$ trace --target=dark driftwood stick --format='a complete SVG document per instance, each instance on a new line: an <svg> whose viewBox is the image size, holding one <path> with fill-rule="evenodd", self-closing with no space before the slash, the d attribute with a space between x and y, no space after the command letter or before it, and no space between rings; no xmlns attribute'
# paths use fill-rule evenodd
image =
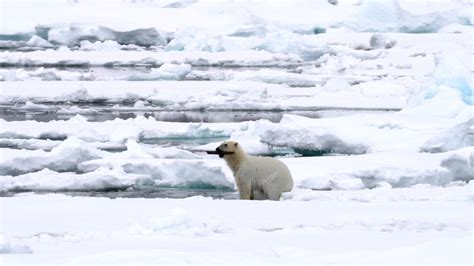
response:
<svg viewBox="0 0 474 266"><path fill-rule="evenodd" d="M234 152L222 151L206 151L208 155L209 154L214 154L221 155L230 154L234 154Z"/></svg>

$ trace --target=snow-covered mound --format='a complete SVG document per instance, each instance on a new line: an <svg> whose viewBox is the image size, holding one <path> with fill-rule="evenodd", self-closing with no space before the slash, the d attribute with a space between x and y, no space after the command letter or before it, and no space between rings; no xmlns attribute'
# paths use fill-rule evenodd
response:
<svg viewBox="0 0 474 266"><path fill-rule="evenodd" d="M424 99L418 106L410 106L398 113L385 115L360 115L322 119L312 119L289 115L284 116L279 125L269 129L260 136L263 142L278 146L285 146L304 151L328 152L334 152L350 154L358 154L362 153L399 150L412 151L443 151L470 146L469 132L473 122L472 115L472 107L463 102L461 93L453 88L441 86L437 88L436 94L429 99Z"/></svg>
<svg viewBox="0 0 474 266"><path fill-rule="evenodd" d="M93 26L77 24L72 24L65 26L44 26L35 29L38 31L47 36L47 40L53 44L71 46L77 45L82 41L105 41L109 40L116 41L117 43L126 45L130 44L147 47L152 46L166 45L166 36L162 36L155 28L140 29L124 32L118 32L106 27L100 26Z"/></svg>
<svg viewBox="0 0 474 266"><path fill-rule="evenodd" d="M201 158L184 151L174 149L170 150L150 149L133 142L127 144L127 150L119 153L110 153L90 147L84 142L68 141L49 152L24 152L3 149L2 154L11 158L0 162L0 168L3 175L0 179L2 191L94 191L131 189L136 190L163 187L197 188L220 188L231 189L235 186L232 174L222 159ZM444 186L456 181L468 181L473 179L474 159L469 147L444 153L388 152L354 156L340 156L293 158L282 159L290 168L297 188L324 190L352 190L381 187L408 187L419 184L428 184L436 186ZM82 154L96 153L94 157L77 157L81 150L73 148L75 143L81 144ZM248 147L249 142L243 141L242 146ZM38 161L43 163L28 163Z"/></svg>
<svg viewBox="0 0 474 266"><path fill-rule="evenodd" d="M77 171L77 166L80 162L87 161L92 159L101 158L101 153L97 150L88 148L83 145L83 142L75 140L66 140L60 145L54 148L49 152L38 150L33 151L25 150L3 149L0 150L1 157L0 166L0 175L17 175L41 170L42 169L47 168L59 171Z"/></svg>
<svg viewBox="0 0 474 266"><path fill-rule="evenodd" d="M311 34L324 32L329 28L348 27L356 31L369 31L435 32L442 27L454 23L472 25L472 19L468 11L469 4L464 1L452 1L447 8L443 1L426 1L418 2L389 0L391 1L367 0L355 5L344 1L337 5L332 5L327 1L317 1L303 0L295 4L284 2L276 4L271 1L211 1L207 0L195 1L108 1L98 3L87 0L78 2L55 0L50 0L46 11L41 4L34 1L27 2L28 8L25 18L21 23L14 23L15 15L25 11L24 4L11 0L5 2L5 21L13 21L4 25L1 32L12 39L28 38L35 34L46 40L61 44L72 45L81 40L115 40L120 43L133 44L145 46L166 44L169 36L165 32L176 32L173 46L182 48L178 43L187 43L191 36L182 32L191 32L196 44L190 48L207 49L222 46L221 38L234 37L242 39L255 37L263 37L263 43L272 43L273 32L269 33L262 29L273 27L300 34ZM108 14L111 9L115 14L105 17L92 15L99 11ZM299 16L288 16L289 9ZM133 22L125 22L127 17L134 17ZM259 39L244 42L255 44Z"/></svg>
<svg viewBox="0 0 474 266"><path fill-rule="evenodd" d="M8 122L0 119L1 125L0 137L5 138L32 139L30 138L41 139L62 140L73 137L89 142L98 141L115 143L120 142L124 143L127 139L140 140L166 138L171 139L188 138L197 138L228 137L233 131L246 129L253 122L231 123L184 123L156 121L153 117L148 118L140 117L125 120L121 119L117 119L103 122L89 122L84 117L78 116L71 119L63 121L40 122L34 121L16 121Z"/></svg>
<svg viewBox="0 0 474 266"><path fill-rule="evenodd" d="M129 175L104 168L101 168L96 171L82 174L77 174L73 172L57 172L46 168L40 171L16 176L2 176L0 180L0 190L3 191L86 191L101 191L126 189L138 184L145 184L151 182L148 177L137 175Z"/></svg>
<svg viewBox="0 0 474 266"><path fill-rule="evenodd" d="M127 103L142 101L147 108L158 110L173 110L177 111L196 110L308 110L317 110L327 108L399 110L404 107L410 95L404 87L392 85L385 90L378 90L372 89L369 96L370 84L360 85L347 91L330 89L321 91L319 86L315 88L302 87L298 88L290 88L286 85L265 83L256 81L188 81L184 82L166 81L133 82L129 81L45 82L22 81L24 82L8 82L1 85L0 102L4 104L20 104L28 101L38 104L62 104L67 103L71 105L87 103L122 104L126 106Z"/></svg>
<svg viewBox="0 0 474 266"><path fill-rule="evenodd" d="M68 138L50 151L34 150L1 149L0 174L0 191L98 191L152 188L159 187L208 188L233 188L232 176L224 169L222 161L217 162L202 160L200 156L172 147L153 147L138 143L132 140L127 141L125 151L111 153L99 150L86 142L72 138Z"/></svg>
<svg viewBox="0 0 474 266"><path fill-rule="evenodd" d="M144 185L153 186L170 187L195 188L221 188L234 189L233 177L225 167L223 161L211 160L193 160L171 159L164 160L162 159L147 160L139 159L128 159L115 159L93 160L82 163L79 167L84 171L95 171L103 167L119 170L128 174L145 176L152 180L152 182ZM138 189L142 184L138 184Z"/></svg>
<svg viewBox="0 0 474 266"><path fill-rule="evenodd" d="M186 75L188 75L191 71L191 65L187 64L181 64L177 65L175 64L165 63L156 69L152 69L150 73L142 74L137 74L128 76L121 79L128 80L132 80L130 81L137 80L180 80L184 79Z"/></svg>
<svg viewBox="0 0 474 266"><path fill-rule="evenodd" d="M474 169L473 158L470 147L450 152L433 154L423 153L391 152L349 156L336 156L312 157L285 160L295 178L296 187L300 188L322 190L356 190L380 187L409 187L419 184L427 184L435 186L444 186L456 181L468 181L474 179L473 173Z"/></svg>
<svg viewBox="0 0 474 266"><path fill-rule="evenodd" d="M360 6L358 13L355 17L355 22L348 23L353 29L361 31L397 31L411 33L425 33L436 32L442 27L454 23L463 23L468 25L472 25L472 19L466 10L462 9L462 2L452 3L453 5L443 10L435 10L431 11L429 7L429 3L425 3L425 12L421 13L414 13L410 10L405 9L401 6L406 5L408 9L411 3L407 2L401 4L396 0L365 0Z"/></svg>
<svg viewBox="0 0 474 266"><path fill-rule="evenodd" d="M14 68L16 69L0 69L0 81L61 81L86 81L95 80L95 77L93 73L89 71L87 72L81 72L75 71L61 70L54 68L48 68L40 67L34 70L29 70Z"/></svg>
<svg viewBox="0 0 474 266"><path fill-rule="evenodd" d="M69 67L88 67L92 66L111 67L133 66L138 67L158 67L166 63L190 64L196 66L250 67L254 66L267 67L284 67L297 65L302 60L297 56L278 53L272 53L264 51L254 51L244 50L221 53L205 52L191 52L187 51L183 52L145 51L116 51L112 50L104 51L73 51L66 48L62 48L57 51L53 50L39 51L35 51L27 53L21 52L4 52L0 53L0 65L5 66L14 66L18 67L22 66Z"/></svg>

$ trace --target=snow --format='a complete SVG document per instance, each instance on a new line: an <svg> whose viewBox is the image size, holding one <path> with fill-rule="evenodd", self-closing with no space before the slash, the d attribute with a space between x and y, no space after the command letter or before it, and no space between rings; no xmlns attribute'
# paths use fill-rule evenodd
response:
<svg viewBox="0 0 474 266"><path fill-rule="evenodd" d="M166 63L155 69L151 69L151 73L141 74L137 74L130 76L124 77L123 80L132 80L130 81L137 80L181 80L185 78L185 76L191 72L191 65L187 64L178 64L180 65L174 64Z"/></svg>
<svg viewBox="0 0 474 266"><path fill-rule="evenodd" d="M150 182L148 177L136 175L126 175L126 174L104 168L101 168L93 172L83 174L79 174L64 172L57 172L45 168L37 172L14 176L2 176L1 185L3 191L98 191L118 189L125 189L131 187L135 184Z"/></svg>
<svg viewBox="0 0 474 266"><path fill-rule="evenodd" d="M459 61L456 57L446 55L442 55L437 58L437 65L435 70L433 74L434 78L434 83L439 86L446 86L458 89L462 95L464 101L468 104L474 104L473 99L473 95L472 74L470 70Z"/></svg>
<svg viewBox="0 0 474 266"><path fill-rule="evenodd" d="M51 43L36 35L33 35L30 39L26 44L33 47L39 47L50 48L54 46Z"/></svg>
<svg viewBox="0 0 474 266"><path fill-rule="evenodd" d="M399 4L397 0L368 0L363 2L354 22L347 24L360 31L398 31L412 33L422 33L435 32L443 26L455 23L465 23L472 26L472 20L467 12L460 7L463 4L459 5L450 2L448 8L438 10L425 6L424 12L417 12L417 10L406 10ZM432 4L441 6L443 1L431 1L438 3ZM426 10L432 10L434 11L426 14ZM416 7L416 5L411 5L410 8ZM420 6L424 4L422 2Z"/></svg>
<svg viewBox="0 0 474 266"><path fill-rule="evenodd" d="M400 89L400 86L392 86L386 90L373 91L371 96L364 95L359 89L346 91L318 90L319 87L313 88L302 87L296 88L290 88L283 84L271 84L255 81L188 81L184 82L164 81L98 81L76 82L59 81L55 82L35 82L23 81L21 82L5 82L0 89L0 102L6 104L14 102L24 102L29 101L40 104L45 102L54 103L72 102L72 104L82 102L98 102L102 101L120 103L127 101L145 100L158 110L293 110L312 110L327 107L358 108L390 110L403 108L411 95L403 93L404 87L402 87L402 92L393 92L390 88ZM182 92L176 96L176 91Z"/></svg>
<svg viewBox="0 0 474 266"><path fill-rule="evenodd" d="M47 32L48 41L54 44L59 45L74 46L78 44L82 47L84 41L99 41L104 42L104 46L111 46L110 42L128 45L130 44L147 47L167 44L165 38L161 36L159 32L154 28L140 29L124 32L118 32L106 27L101 26L78 24L71 24L64 26L54 26L50 27L46 26L41 29Z"/></svg>
<svg viewBox="0 0 474 266"><path fill-rule="evenodd" d="M24 138L63 139L74 137L86 141L123 142L130 139L135 140L139 139L162 138L174 138L225 137L230 136L231 132L241 128L245 128L250 122L234 123L181 123L157 121L152 117L148 118L140 117L125 120L121 119L117 119L103 122L89 122L83 116L78 115L68 120L47 122L25 121L26 122L16 121L9 122L2 120L1 135L6 138L13 138L17 137Z"/></svg>
<svg viewBox="0 0 474 266"><path fill-rule="evenodd" d="M357 28L361 28L367 31L399 31L399 22L401 19L401 13L402 11L397 1L395 0L384 1L382 0L367 0L369 1L364 1L360 7L360 10L358 15Z"/></svg>
<svg viewBox="0 0 474 266"><path fill-rule="evenodd" d="M57 51L53 50L37 51L31 52L27 54L16 52L5 52L0 55L0 64L7 66L74 66L78 67L97 66L159 66L165 63L187 63L199 66L273 66L293 66L302 59L293 55L274 54L264 51L250 51L246 50L221 53L215 53L203 51L187 51L183 52L177 51L162 52L150 51L72 51L66 47Z"/></svg>
<svg viewBox="0 0 474 266"><path fill-rule="evenodd" d="M472 0L352 0L348 1L188 0L43 0L1 1L0 48L0 265L13 265L35 263L48 265L81 264L256 264L347 264L472 264L472 210L474 181L472 57ZM239 201L234 176L223 159L205 153L228 139L236 140L250 155L275 157L287 164L296 186L277 201Z"/></svg>
<svg viewBox="0 0 474 266"><path fill-rule="evenodd" d="M37 151L2 149L2 174L17 177L4 177L6 184L2 190L46 190L51 187L47 181L43 184L37 181L45 177L54 180L74 179L75 187L69 183L57 182L58 190L78 190L82 187L86 187L90 190L102 190L106 188L115 188L152 186L192 187L218 187L233 188L233 177L223 161L216 158L200 157L189 152L173 148L153 148L131 141L126 142L127 150L117 153L110 153L96 149L79 140L68 139L49 152ZM437 186L444 186L454 181L468 181L472 179L473 164L469 147L453 151L433 154L426 153L388 152L354 156L338 156L295 158L281 158L289 167L295 179L295 186L299 188L348 190L377 187L385 182L394 187L408 187L418 184L429 184ZM268 147L257 147L249 150L250 153L268 153ZM117 184L109 180L109 173L101 168L115 171L113 177L121 182ZM58 176L58 171L81 172L85 174L68 173ZM309 171L308 166L318 166L318 172ZM204 147L199 147L196 149L209 149L214 147L212 143ZM241 144L245 147L253 142L243 140ZM38 183L31 185L24 184L31 179ZM44 172L31 173L45 168L51 169ZM87 183L92 178L95 183ZM81 145L80 149L75 147Z"/></svg>
<svg viewBox="0 0 474 266"><path fill-rule="evenodd" d="M60 81L58 80L67 81L83 81L94 80L95 78L92 72L77 72L73 71L61 70L54 68L48 68L40 67L35 70L13 69L0 69L0 81Z"/></svg>
<svg viewBox="0 0 474 266"><path fill-rule="evenodd" d="M396 41L394 40L389 40L385 35L381 34L374 34L370 39L370 47L373 48L383 48L388 49L392 48L396 45Z"/></svg>
<svg viewBox="0 0 474 266"><path fill-rule="evenodd" d="M295 177L296 188L314 189L349 190L367 188L374 188L388 183L392 187L410 187L419 184L428 184L436 186L444 186L454 181L463 180L471 180L473 168L470 160L470 148L466 148L449 152L433 154L423 153L389 152L348 156L338 156L310 157L294 159L284 159ZM310 170L317 166L317 173Z"/></svg>
<svg viewBox="0 0 474 266"><path fill-rule="evenodd" d="M141 264L156 263L251 263L257 260L269 263L311 263L315 261L329 263L383 263L389 261L393 263L468 263L471 259L470 248L472 224L470 212L472 203L469 199L471 186L458 186L436 189L421 188L403 189L375 189L371 194L352 192L342 197L327 191L313 192L315 200L301 201L296 199L277 202L224 201L198 197L183 200L163 199L116 199L72 197L59 195L26 195L2 199L4 218L2 227L8 240L14 245L28 245L33 252L30 256L2 256L3 263L8 264L35 262L50 264L107 263L118 263L131 262ZM36 217L34 225L29 221L31 216ZM430 256L420 256L420 251ZM285 213L285 219L281 219L281 213ZM16 211L21 207L23 212Z"/></svg>
<svg viewBox="0 0 474 266"><path fill-rule="evenodd" d="M26 150L0 149L1 158L0 160L1 170L0 174L5 175L15 175L37 171L46 168L58 171L76 171L78 163L96 158L100 158L100 152L94 149L90 149L84 146L82 141L72 139L68 139L61 144L54 148L49 152L41 150L30 151Z"/></svg>
<svg viewBox="0 0 474 266"><path fill-rule="evenodd" d="M116 41L108 40L101 42L102 41L91 42L87 40L84 40L80 42L80 46L79 50L86 51L117 51L121 49L121 47Z"/></svg>
<svg viewBox="0 0 474 266"><path fill-rule="evenodd" d="M405 151L436 150L437 145L439 149L458 148L470 145L467 135L473 119L461 114L472 112L472 107L467 105L462 101L458 92L454 89L444 87L434 97L415 107L409 107L397 113L391 114L358 115L323 119L312 119L289 115L285 115L279 125L269 129L260 135L263 142L278 146L284 146L309 151L335 152L349 154L357 154L369 152L394 151L392 150ZM346 130L351 127L351 131Z"/></svg>

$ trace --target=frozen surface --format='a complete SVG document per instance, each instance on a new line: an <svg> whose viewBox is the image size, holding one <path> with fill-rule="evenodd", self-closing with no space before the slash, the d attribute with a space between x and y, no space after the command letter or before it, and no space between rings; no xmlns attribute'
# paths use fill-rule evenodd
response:
<svg viewBox="0 0 474 266"><path fill-rule="evenodd" d="M0 5L0 199L0 265L32 264L199 264L203 263L312 264L358 263L363 264L472 264L472 215L474 167L473 142L474 136L472 71L473 40L472 0L350 0L346 1L192 0L96 0L3 0ZM288 166L295 182L294 190L283 194L279 202L227 200L238 198L234 177L222 158L205 154L226 139L237 140L249 154L279 157Z"/></svg>
<svg viewBox="0 0 474 266"><path fill-rule="evenodd" d="M404 263L452 263L469 264L471 260L472 209L471 185L442 188L419 187L407 189L391 189L383 188L367 191L339 193L323 191L308 191L304 198L277 202L263 201L227 201L196 197L183 200L163 199L115 199L71 197L58 195L25 195L1 199L3 216L2 237L13 246L28 246L33 254L9 256L1 255L2 265L21 263L43 263L47 264L66 263L122 263L132 261L139 264L156 263L249 263L258 261L265 263L311 263L315 261L329 263ZM35 224L30 221L31 216L35 217Z"/></svg>
<svg viewBox="0 0 474 266"><path fill-rule="evenodd" d="M430 151L434 152L463 147L471 145L468 135L470 127L473 123L472 116L472 106L468 106L460 99L460 95L454 89L446 88L431 99L416 107L407 108L395 114L371 115L359 115L322 119L312 119L289 115L283 117L279 125L269 129L260 135L263 142L279 146L287 146L303 150L316 151L331 151L349 154L397 150L406 151ZM346 128L351 128L350 132Z"/></svg>
<svg viewBox="0 0 474 266"><path fill-rule="evenodd" d="M188 81L184 82L164 81L143 82L131 81L106 81L70 82L66 81L50 82L38 82L25 81L21 82L5 82L0 89L0 102L6 104L26 102L60 104L69 102L70 105L82 103L113 103L124 104L128 102L145 101L150 109L167 110L293 110L317 109L327 107L339 108L398 109L405 105L409 95L405 93L390 95L384 99L380 99L380 94L385 95L384 91L374 91L373 95L368 96L359 90L339 91L326 91L319 88L290 88L285 85L275 84L253 81ZM159 76L162 72L156 71Z"/></svg>

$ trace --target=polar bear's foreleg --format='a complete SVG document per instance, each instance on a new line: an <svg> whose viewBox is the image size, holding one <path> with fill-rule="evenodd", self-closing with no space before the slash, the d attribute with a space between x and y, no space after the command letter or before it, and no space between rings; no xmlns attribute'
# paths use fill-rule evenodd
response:
<svg viewBox="0 0 474 266"><path fill-rule="evenodd" d="M239 191L240 197L240 199L247 200L251 200L252 198L252 193L251 182L242 180L242 178L238 178L240 179L237 182L237 186Z"/></svg>

